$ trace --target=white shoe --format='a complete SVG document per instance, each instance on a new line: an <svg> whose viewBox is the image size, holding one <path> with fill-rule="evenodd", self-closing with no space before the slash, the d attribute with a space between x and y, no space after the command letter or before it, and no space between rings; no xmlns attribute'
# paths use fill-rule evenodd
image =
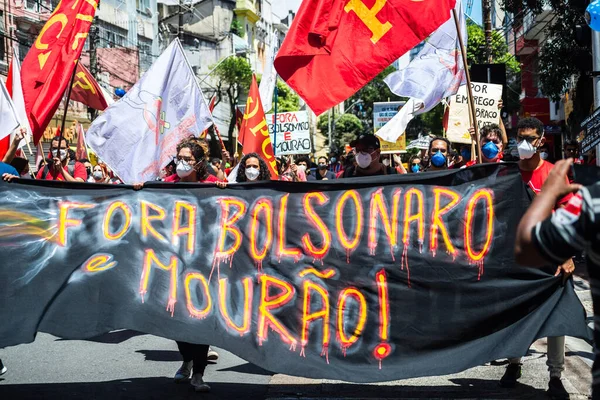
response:
<svg viewBox="0 0 600 400"><path fill-rule="evenodd" d="M207 355L207 360L210 361L217 361L219 357L219 354L211 348L209 348Z"/></svg>
<svg viewBox="0 0 600 400"><path fill-rule="evenodd" d="M0 375L2 375L6 373L7 371L7 369L5 365L3 364L1 358L0 361Z"/></svg>
<svg viewBox="0 0 600 400"><path fill-rule="evenodd" d="M190 362L183 362L181 367L179 368L174 377L174 382L176 383L180 383L185 381L189 379L191 375L193 365L193 361L188 361Z"/></svg>
<svg viewBox="0 0 600 400"><path fill-rule="evenodd" d="M191 384L196 392L209 392L210 390L210 386L203 381L203 375L199 373L197 373L192 376Z"/></svg>

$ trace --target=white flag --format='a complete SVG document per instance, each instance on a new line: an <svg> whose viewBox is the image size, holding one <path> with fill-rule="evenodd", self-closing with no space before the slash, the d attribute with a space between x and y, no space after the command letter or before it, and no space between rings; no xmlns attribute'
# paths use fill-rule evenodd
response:
<svg viewBox="0 0 600 400"><path fill-rule="evenodd" d="M388 75L385 80L391 91L397 95L414 99L414 103L410 110L404 108L398 113L403 115L397 118L408 124L413 116L432 110L442 99L456 94L460 86L466 84L466 80L457 31L452 12L450 19L434 32L426 41L424 46L406 68ZM466 22L462 9L462 2L457 0L455 8L459 19L460 33L465 46L467 42ZM407 125L397 126L395 131L384 140L395 142L405 129Z"/></svg>
<svg viewBox="0 0 600 400"><path fill-rule="evenodd" d="M19 60L19 55L18 44L13 44L13 57L11 62L12 70L11 76L12 80L12 99L15 110L20 126L26 129L26 134L24 139L19 144L19 149L30 142L32 133L25 106L21 80L21 68ZM11 132L11 143L14 138L16 131Z"/></svg>
<svg viewBox="0 0 600 400"><path fill-rule="evenodd" d="M271 35L271 38L266 66L260 82L259 89L260 96L264 112L267 113L273 108L273 94L275 89L277 77L277 72L274 67L275 51L274 41L275 41L274 35Z"/></svg>
<svg viewBox="0 0 600 400"><path fill-rule="evenodd" d="M383 140L390 142L396 142L398 138L404 133L408 124L420 109L421 103L416 102L414 98L410 98L395 116L374 134Z"/></svg>
<svg viewBox="0 0 600 400"><path fill-rule="evenodd" d="M176 147L182 140L191 136L197 137L213 123L207 104L190 66L186 59L180 43L176 38L144 75L122 99L111 106L91 124L86 135L87 145L127 184L155 180L159 175L160 169L166 166L176 155Z"/></svg>
<svg viewBox="0 0 600 400"><path fill-rule="evenodd" d="M18 128L19 124L18 118L16 113L14 107L13 103L9 95L4 82L0 79L0 139L3 139L11 134L14 130Z"/></svg>

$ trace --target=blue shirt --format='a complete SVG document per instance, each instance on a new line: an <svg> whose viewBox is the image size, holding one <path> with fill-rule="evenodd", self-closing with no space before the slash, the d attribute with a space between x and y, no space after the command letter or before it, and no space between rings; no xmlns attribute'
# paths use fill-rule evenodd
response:
<svg viewBox="0 0 600 400"><path fill-rule="evenodd" d="M2 162L0 162L0 177L6 173L14 175L18 177L19 175L18 171L12 166L9 164Z"/></svg>

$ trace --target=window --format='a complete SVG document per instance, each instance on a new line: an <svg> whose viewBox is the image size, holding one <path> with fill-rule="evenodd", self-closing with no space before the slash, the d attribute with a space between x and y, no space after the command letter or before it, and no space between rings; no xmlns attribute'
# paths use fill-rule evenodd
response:
<svg viewBox="0 0 600 400"><path fill-rule="evenodd" d="M128 47L127 30L101 20L98 20L98 32L99 42L98 47L103 48L124 47Z"/></svg>
<svg viewBox="0 0 600 400"><path fill-rule="evenodd" d="M136 7L138 12L146 14L146 9L150 9L150 0L136 0Z"/></svg>
<svg viewBox="0 0 600 400"><path fill-rule="evenodd" d="M142 73L148 70L151 66L153 62L152 49L152 40L146 38L138 35L138 39L139 59L140 72Z"/></svg>

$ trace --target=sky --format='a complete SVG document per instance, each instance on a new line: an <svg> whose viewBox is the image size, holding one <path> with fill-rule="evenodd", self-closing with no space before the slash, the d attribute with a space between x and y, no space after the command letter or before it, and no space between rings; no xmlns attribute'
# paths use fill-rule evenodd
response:
<svg viewBox="0 0 600 400"><path fill-rule="evenodd" d="M278 16L285 17L289 9L290 10L297 11L302 1L303 0L272 0L272 6L273 10ZM481 0L474 0L472 9L470 15L477 23L481 24L482 19ZM462 0L464 8L466 9L467 0Z"/></svg>

